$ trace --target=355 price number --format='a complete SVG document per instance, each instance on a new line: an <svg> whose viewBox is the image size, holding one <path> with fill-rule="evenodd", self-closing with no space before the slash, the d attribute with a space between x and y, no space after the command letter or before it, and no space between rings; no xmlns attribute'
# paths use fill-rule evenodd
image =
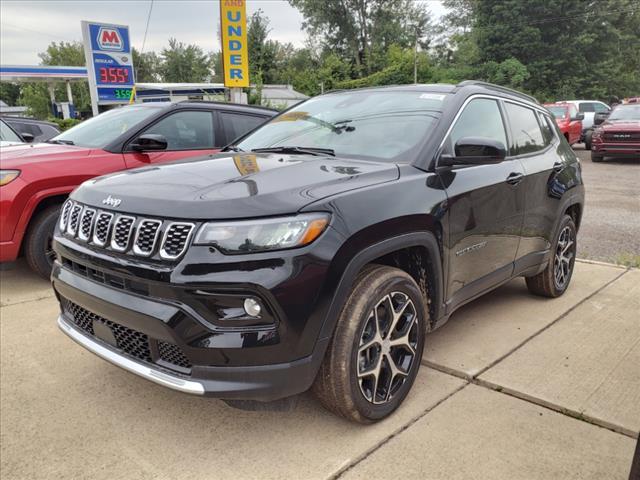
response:
<svg viewBox="0 0 640 480"><path fill-rule="evenodd" d="M130 84L129 73L129 68L107 67L99 67L99 82L102 84Z"/></svg>

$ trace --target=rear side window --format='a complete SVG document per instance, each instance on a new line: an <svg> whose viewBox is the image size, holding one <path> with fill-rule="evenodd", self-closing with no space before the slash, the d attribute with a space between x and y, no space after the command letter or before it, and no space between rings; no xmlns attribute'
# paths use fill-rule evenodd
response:
<svg viewBox="0 0 640 480"><path fill-rule="evenodd" d="M543 135L544 145L547 146L552 143L554 138L553 121L551 118L546 115L542 114L538 112L538 117L540 122L542 134Z"/></svg>
<svg viewBox="0 0 640 480"><path fill-rule="evenodd" d="M541 128L535 111L529 108L514 104L509 102L505 102L505 106L512 135L510 148L510 155L519 155L538 151L545 148L545 142Z"/></svg>
<svg viewBox="0 0 640 480"><path fill-rule="evenodd" d="M498 104L495 100L487 99L476 99L469 102L457 120L454 127L451 132L448 144L449 152L453 153L456 142L460 139L466 137L483 137L498 141L506 146L506 137L504 125Z"/></svg>
<svg viewBox="0 0 640 480"><path fill-rule="evenodd" d="M213 117L211 111L181 111L172 114L153 125L144 132L146 134L159 134L164 136L168 142L167 150L188 150L209 149L215 147L215 137L213 123Z"/></svg>
<svg viewBox="0 0 640 480"><path fill-rule="evenodd" d="M599 103L593 103L595 112L605 112L609 111L609 108L603 104Z"/></svg>
<svg viewBox="0 0 640 480"><path fill-rule="evenodd" d="M591 112L595 112L595 104L591 102L583 102L579 104L579 111L582 113Z"/></svg>
<svg viewBox="0 0 640 480"><path fill-rule="evenodd" d="M232 112L220 112L220 118L227 142L230 142L255 128L265 122L266 118L252 115L248 115Z"/></svg>

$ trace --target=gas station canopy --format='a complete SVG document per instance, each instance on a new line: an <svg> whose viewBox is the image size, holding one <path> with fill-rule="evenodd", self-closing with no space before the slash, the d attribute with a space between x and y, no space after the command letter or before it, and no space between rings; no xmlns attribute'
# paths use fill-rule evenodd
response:
<svg viewBox="0 0 640 480"><path fill-rule="evenodd" d="M45 82L49 83L53 81L87 81L88 77L87 69L85 67L69 66L28 66L0 65L0 80L11 82Z"/></svg>

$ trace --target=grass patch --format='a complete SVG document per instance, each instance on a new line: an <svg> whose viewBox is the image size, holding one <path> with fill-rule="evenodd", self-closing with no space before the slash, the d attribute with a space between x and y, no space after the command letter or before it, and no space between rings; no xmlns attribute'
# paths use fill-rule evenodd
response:
<svg viewBox="0 0 640 480"><path fill-rule="evenodd" d="M615 259L615 264L623 265L629 267L640 268L640 254L635 254L624 252L617 255Z"/></svg>

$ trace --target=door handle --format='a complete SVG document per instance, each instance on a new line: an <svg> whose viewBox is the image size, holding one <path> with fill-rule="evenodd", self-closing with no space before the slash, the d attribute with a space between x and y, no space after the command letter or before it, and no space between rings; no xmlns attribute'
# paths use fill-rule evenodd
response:
<svg viewBox="0 0 640 480"><path fill-rule="evenodd" d="M524 178L524 174L517 172L514 172L510 173L505 182L511 185L516 185L520 183Z"/></svg>
<svg viewBox="0 0 640 480"><path fill-rule="evenodd" d="M563 162L558 161L553 164L553 169L555 172L559 172L563 170L565 166Z"/></svg>

